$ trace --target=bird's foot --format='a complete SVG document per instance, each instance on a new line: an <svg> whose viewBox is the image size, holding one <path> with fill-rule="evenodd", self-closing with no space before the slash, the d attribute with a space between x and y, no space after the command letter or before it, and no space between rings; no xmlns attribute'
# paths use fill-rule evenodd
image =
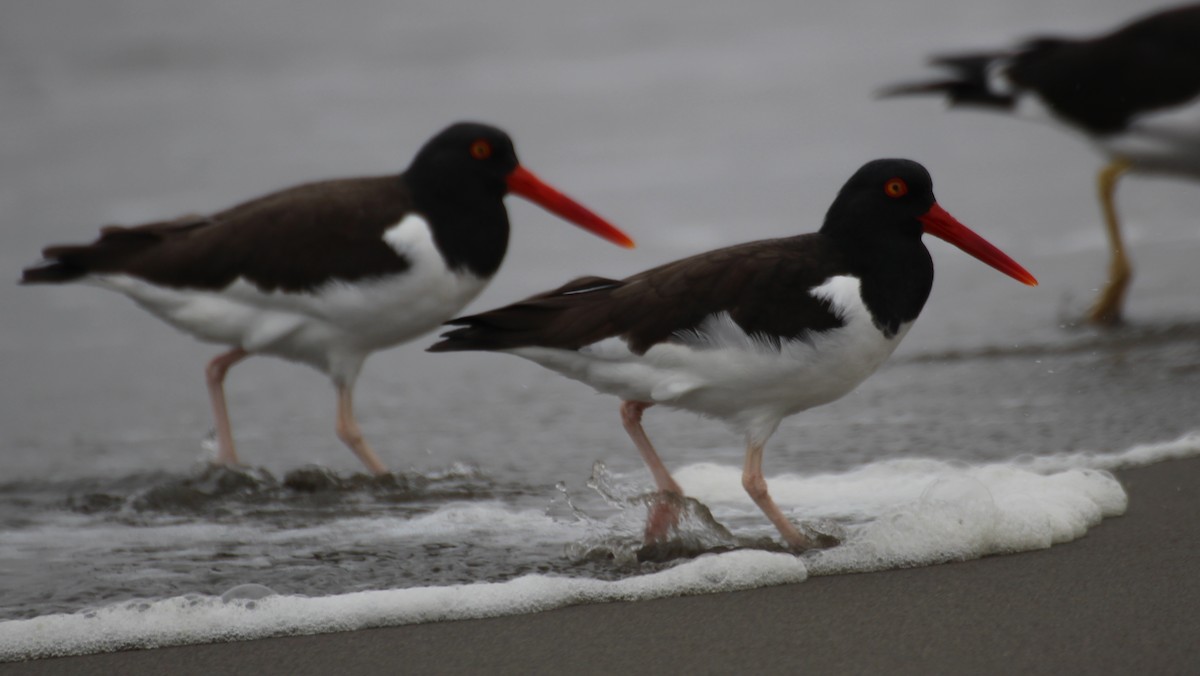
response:
<svg viewBox="0 0 1200 676"><path fill-rule="evenodd" d="M841 544L847 538L844 529L835 522L823 520L819 522L803 522L798 525L791 534L787 533L783 534L792 553L798 554L813 550L832 548Z"/></svg>
<svg viewBox="0 0 1200 676"><path fill-rule="evenodd" d="M1123 323L1122 313L1126 292L1132 278L1132 269L1127 261L1122 257L1116 257L1110 265L1109 279L1086 316L1089 324L1102 327L1115 327Z"/></svg>
<svg viewBox="0 0 1200 676"><path fill-rule="evenodd" d="M665 492L660 492L652 496L649 505L649 513L644 534L644 543L649 544L666 541L671 530L678 527L681 509L683 505L683 496L675 493Z"/></svg>
<svg viewBox="0 0 1200 676"><path fill-rule="evenodd" d="M1106 301L1102 298L1091 309L1086 316L1087 323L1091 325L1103 328L1116 328L1124 323L1119 303L1115 305Z"/></svg>
<svg viewBox="0 0 1200 676"><path fill-rule="evenodd" d="M1113 328L1123 324L1122 310L1125 292L1126 284L1110 282L1102 291L1086 315L1086 320L1091 325L1106 328Z"/></svg>
<svg viewBox="0 0 1200 676"><path fill-rule="evenodd" d="M240 462L227 463L214 461L209 461L196 464L200 475L217 477L226 475L233 476L243 476L274 481L274 477L268 469L262 466L252 465Z"/></svg>

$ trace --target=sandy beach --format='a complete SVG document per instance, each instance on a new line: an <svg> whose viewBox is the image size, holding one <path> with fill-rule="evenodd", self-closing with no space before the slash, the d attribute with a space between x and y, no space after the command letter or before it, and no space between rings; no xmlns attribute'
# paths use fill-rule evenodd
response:
<svg viewBox="0 0 1200 676"><path fill-rule="evenodd" d="M128 652L0 665L0 674L395 674L464 673L523 674L568 671L578 674L629 673L1127 673L1184 674L1200 669L1200 584L1194 570L1200 551L1193 519L1200 510L1200 459L1187 459L1118 472L1131 500L1127 515L1104 522L1079 540L1041 551L921 568L869 574L811 578L802 584L715 595L572 607L533 615L409 626L335 634Z"/></svg>

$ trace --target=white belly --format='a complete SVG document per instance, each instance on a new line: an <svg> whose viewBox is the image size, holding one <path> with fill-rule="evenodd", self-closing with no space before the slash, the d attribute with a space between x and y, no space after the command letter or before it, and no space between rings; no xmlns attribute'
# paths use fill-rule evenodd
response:
<svg viewBox="0 0 1200 676"><path fill-rule="evenodd" d="M308 364L327 373L340 382L352 382L367 355L371 352L405 342L432 330L456 314L484 288L488 280L447 269L433 242L423 218L410 216L387 232L384 239L413 263L404 273L372 280L328 283L313 292L265 292L240 279L222 290L164 288L126 275L95 275L87 280L125 294L156 316L201 340L240 347L252 353L269 354Z"/></svg>
<svg viewBox="0 0 1200 676"><path fill-rule="evenodd" d="M1146 173L1161 173L1200 176L1200 96L1187 103L1166 110L1138 115L1127 129L1119 133L1100 137L1082 134L1101 154L1113 159L1122 158L1132 163L1134 171ZM1038 96L1029 94L1021 97L1015 113L1025 119L1044 122L1057 121Z"/></svg>
<svg viewBox="0 0 1200 676"><path fill-rule="evenodd" d="M1127 131L1108 138L1097 139L1095 143L1102 152L1110 156L1123 158L1133 163L1135 171L1200 176L1200 97L1187 104L1168 110L1139 116Z"/></svg>
<svg viewBox="0 0 1200 676"><path fill-rule="evenodd" d="M857 277L834 277L812 293L830 299L843 316L846 326L802 339L787 341L778 347L743 332L725 312L708 317L697 330L678 336L683 342L656 345L640 356L631 352L624 341L614 337L576 351L521 347L511 352L586 383L600 391L629 400L654 402L724 420L741 431L771 433L782 417L838 399L858 385L887 359L911 326L905 323L891 339L877 329L861 299Z"/></svg>

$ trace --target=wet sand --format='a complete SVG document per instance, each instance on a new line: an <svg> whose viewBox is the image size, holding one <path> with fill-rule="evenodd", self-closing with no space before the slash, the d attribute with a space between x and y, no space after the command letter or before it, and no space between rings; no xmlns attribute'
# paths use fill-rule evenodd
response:
<svg viewBox="0 0 1200 676"><path fill-rule="evenodd" d="M1128 513L1092 529L1083 539L1040 551L923 568L868 574L812 578L801 584L726 594L573 607L533 615L389 628L334 634L128 652L0 665L0 674L389 674L478 673L501 674L562 673L1028 673L1197 673L1200 669L1200 547L1195 519L1200 512L1200 462L1200 458L1167 462L1117 473L1131 497Z"/></svg>

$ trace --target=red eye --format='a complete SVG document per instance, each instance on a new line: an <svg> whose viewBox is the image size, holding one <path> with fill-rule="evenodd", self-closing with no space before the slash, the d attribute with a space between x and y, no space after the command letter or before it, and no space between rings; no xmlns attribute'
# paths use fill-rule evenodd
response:
<svg viewBox="0 0 1200 676"><path fill-rule="evenodd" d="M476 159L482 160L490 157L492 153L492 147L486 140L478 140L471 144L470 151L471 155Z"/></svg>
<svg viewBox="0 0 1200 676"><path fill-rule="evenodd" d="M900 178L892 178L885 183L884 190L887 195L892 198L898 198L908 194L908 187L906 182Z"/></svg>

